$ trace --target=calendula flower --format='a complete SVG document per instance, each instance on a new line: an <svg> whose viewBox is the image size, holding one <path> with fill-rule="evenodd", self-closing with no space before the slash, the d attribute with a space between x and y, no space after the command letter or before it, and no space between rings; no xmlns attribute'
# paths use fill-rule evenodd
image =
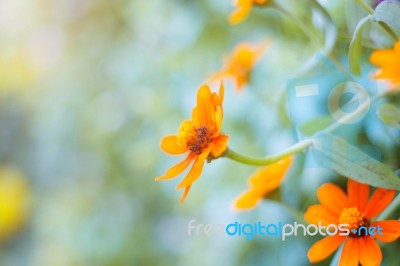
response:
<svg viewBox="0 0 400 266"><path fill-rule="evenodd" d="M191 169L181 183L177 185L177 189L185 189L180 203L184 201L192 185L200 177L205 160L219 157L226 149L229 137L221 132L223 116L223 107L224 87L222 82L219 91L219 95L211 92L209 87L205 85L198 90L197 99L197 103L192 112L192 119L183 121L178 131L178 135L172 135L164 137L161 142L161 148L167 153L173 155L187 154L186 158L168 170L164 176L157 177L155 181L172 179L184 171L192 163Z"/></svg>
<svg viewBox="0 0 400 266"><path fill-rule="evenodd" d="M281 184L286 174L292 163L292 156L289 156L275 163L269 165L265 167L258 169L254 174L249 177L248 182L250 188L239 196L234 203L234 207L239 210L248 210L254 208L258 203L261 200L265 197L271 192L277 189Z"/></svg>
<svg viewBox="0 0 400 266"><path fill-rule="evenodd" d="M374 51L369 59L372 63L380 68L375 75L375 79L383 79L388 80L392 88L400 86L400 40L395 45L393 49L387 49Z"/></svg>
<svg viewBox="0 0 400 266"><path fill-rule="evenodd" d="M266 0L234 0L234 5L236 9L232 12L229 19L231 24L237 24L244 20L249 14L253 5L260 5L264 4L268 1Z"/></svg>
<svg viewBox="0 0 400 266"><path fill-rule="evenodd" d="M9 238L21 229L27 220L29 204L30 193L28 185L23 176L17 171L7 168L1 168L0 171L0 241L5 240Z"/></svg>
<svg viewBox="0 0 400 266"><path fill-rule="evenodd" d="M391 242L396 240L400 235L400 221L396 220L373 221L372 219L382 212L391 202L395 196L396 191L377 188L369 200L369 186L349 179L347 189L347 195L336 185L329 183L322 185L316 193L321 204L310 206L304 216L307 221L313 224L317 224L320 222L324 227L330 224L341 225L347 224L350 233L348 236L332 235L318 241L312 246L308 252L308 258L313 263L318 262L329 256L344 242L344 245L340 259L339 266L345 266L372 265L380 265L382 260L382 252L375 240L379 240L383 242ZM375 236L357 233L360 227L370 228L371 226L383 228L381 235L376 232Z"/></svg>
<svg viewBox="0 0 400 266"><path fill-rule="evenodd" d="M237 89L240 90L249 82L251 74L252 69L259 60L266 49L268 45L268 42L264 40L256 44L247 43L241 43L236 46L231 54L225 59L224 64L221 70L214 74L211 78L212 81L215 81L225 77L232 78L235 80Z"/></svg>

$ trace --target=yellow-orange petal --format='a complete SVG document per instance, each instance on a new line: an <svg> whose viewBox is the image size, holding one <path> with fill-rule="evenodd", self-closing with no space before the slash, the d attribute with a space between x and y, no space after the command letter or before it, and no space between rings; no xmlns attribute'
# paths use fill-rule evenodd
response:
<svg viewBox="0 0 400 266"><path fill-rule="evenodd" d="M344 244L339 263L339 266L358 266L360 253L360 246L359 239L361 238L351 238L349 237Z"/></svg>
<svg viewBox="0 0 400 266"><path fill-rule="evenodd" d="M229 20L231 24L237 24L244 20L248 15L250 12L251 8L253 4L253 0L236 0L235 7L236 5L236 9L231 13Z"/></svg>
<svg viewBox="0 0 400 266"><path fill-rule="evenodd" d="M202 153L197 157L191 169L187 175L182 181L176 188L181 189L191 185L200 177L204 163L205 160L208 156L210 152L210 148L208 148Z"/></svg>
<svg viewBox="0 0 400 266"><path fill-rule="evenodd" d="M217 106L217 110L215 112L215 124L217 131L216 129L216 134L220 134L222 126L223 114L222 108L221 106Z"/></svg>
<svg viewBox="0 0 400 266"><path fill-rule="evenodd" d="M376 234L374 238L380 241L385 242L392 242L400 238L400 221L396 220L387 220L383 221L377 221L370 224L378 229L379 227L383 228L382 233L382 235Z"/></svg>
<svg viewBox="0 0 400 266"><path fill-rule="evenodd" d="M345 236L334 235L332 236L328 236L318 241L312 245L308 252L307 256L309 260L311 263L315 263L323 260L328 257L343 243L346 238Z"/></svg>
<svg viewBox="0 0 400 266"><path fill-rule="evenodd" d="M219 94L218 96L220 101L219 105L221 105L222 106L224 98L224 83L225 82L221 81L219 89Z"/></svg>
<svg viewBox="0 0 400 266"><path fill-rule="evenodd" d="M255 207L262 197L262 196L251 189L250 189L239 195L239 196L234 202L234 208L240 210L247 210L251 209Z"/></svg>
<svg viewBox="0 0 400 266"><path fill-rule="evenodd" d="M339 218L329 211L324 206L320 205L313 205L309 206L305 214L304 213L304 217L309 223L313 224L318 225L318 223L321 223L321 225L326 226L330 224L339 224Z"/></svg>
<svg viewBox="0 0 400 266"><path fill-rule="evenodd" d="M263 198L270 192L278 188L282 182L286 174L286 173L292 162L292 156L287 156L281 160L265 167L260 168L254 173L249 177L248 182L250 189L249 189L238 197L233 205L238 209L249 209L255 207L259 199Z"/></svg>
<svg viewBox="0 0 400 266"><path fill-rule="evenodd" d="M213 109L212 108L213 113L211 119L212 117L212 123L216 128L214 137L215 136L219 135L221 130L222 124L223 115L223 111L222 107L224 94L224 86L222 80L221 82L218 96L216 93L212 93L211 98Z"/></svg>
<svg viewBox="0 0 400 266"><path fill-rule="evenodd" d="M184 153L188 151L189 150L185 147L182 147L178 145L177 140L177 136L175 135L165 136L161 141L161 146L162 150L169 154L174 155L179 155Z"/></svg>
<svg viewBox="0 0 400 266"><path fill-rule="evenodd" d="M349 206L347 197L343 190L337 186L331 183L327 183L319 187L317 191L317 195L318 199L322 205L335 215L340 216L340 215L345 207L346 208Z"/></svg>
<svg viewBox="0 0 400 266"><path fill-rule="evenodd" d="M394 46L394 50L397 54L398 57L400 57L400 41L397 41L395 45Z"/></svg>
<svg viewBox="0 0 400 266"><path fill-rule="evenodd" d="M193 108L192 113L192 122L195 124L193 125L199 126L200 124L199 111L197 106Z"/></svg>
<svg viewBox="0 0 400 266"><path fill-rule="evenodd" d="M374 191L374 192L372 196L368 202L366 207L365 208L365 216L370 219L376 216L382 212L391 202L395 196L397 191L384 189L383 188L379 188Z"/></svg>
<svg viewBox="0 0 400 266"><path fill-rule="evenodd" d="M212 93L211 97L211 101L214 108L214 112L218 106L222 106L223 102L223 99L221 99L221 98L218 94L214 92L215 93ZM223 83L221 80L220 91L220 96L221 94L221 87L222 89L222 95L223 93ZM221 96L223 97L223 95Z"/></svg>
<svg viewBox="0 0 400 266"><path fill-rule="evenodd" d="M232 59L231 64L232 62L232 68L235 72L244 73L248 72L247 70L251 68L254 65L256 57L256 45L250 44L252 43L241 43L236 46L234 50Z"/></svg>
<svg viewBox="0 0 400 266"><path fill-rule="evenodd" d="M176 189L182 189L193 184L200 176L202 172L202 168L200 168L192 167L189 172L187 176L182 180L182 182L177 185Z"/></svg>
<svg viewBox="0 0 400 266"><path fill-rule="evenodd" d="M211 93L210 88L206 85L202 85L198 91L197 96L197 102L198 114L199 124L202 125L210 125L211 123L211 117L213 113L211 102Z"/></svg>
<svg viewBox="0 0 400 266"><path fill-rule="evenodd" d="M400 85L400 41L398 41L392 49L379 50L375 51L371 54L370 61L381 68L376 72L375 77L377 79L386 79L389 83L389 89L394 89Z"/></svg>
<svg viewBox="0 0 400 266"><path fill-rule="evenodd" d="M188 187L185 187L184 193L183 193L181 198L180 201L181 204L184 202L191 188L191 186L186 186Z"/></svg>
<svg viewBox="0 0 400 266"><path fill-rule="evenodd" d="M368 200L369 194L369 185L360 183L351 179L348 180L347 189L348 201L351 206L356 206L360 211L364 209Z"/></svg>
<svg viewBox="0 0 400 266"><path fill-rule="evenodd" d="M260 190L272 190L277 188L283 180L287 172L291 165L293 160L293 156L287 156L282 159L274 163L268 165L259 169L249 178L249 182L250 186L255 187L256 189L263 188Z"/></svg>
<svg viewBox="0 0 400 266"><path fill-rule="evenodd" d="M192 165L192 167L188 173L185 177L176 187L176 189L182 189L193 184L193 182L199 178L202 172L202 168L193 167Z"/></svg>
<svg viewBox="0 0 400 266"><path fill-rule="evenodd" d="M227 144L229 139L229 136L225 135L221 135L217 137L212 139L212 143L210 143L211 151L211 155L216 158L220 156L227 148Z"/></svg>
<svg viewBox="0 0 400 266"><path fill-rule="evenodd" d="M359 239L359 244L360 248L359 253L359 260L362 266L377 266L381 265L382 257L382 253L380 248L376 242L370 237L364 237Z"/></svg>
<svg viewBox="0 0 400 266"><path fill-rule="evenodd" d="M392 50L377 50L372 53L370 59L371 63L378 66L381 66L389 64L398 64L398 59L395 52Z"/></svg>
<svg viewBox="0 0 400 266"><path fill-rule="evenodd" d="M399 64L394 66L383 66L377 73L375 77L381 79L387 79L393 81L395 81L399 79L399 77L400 61Z"/></svg>
<svg viewBox="0 0 400 266"><path fill-rule="evenodd" d="M252 189L259 192L259 193L263 193L266 189L278 183L281 178L279 175L271 175L271 165L263 167L262 167L258 169L253 173L249 177L247 182Z"/></svg>
<svg viewBox="0 0 400 266"><path fill-rule="evenodd" d="M227 69L221 69L220 71L216 72L215 72L211 74L210 75L208 79L211 83L217 82L217 81L222 83L223 82L223 78L224 78L230 74L225 70Z"/></svg>
<svg viewBox="0 0 400 266"><path fill-rule="evenodd" d="M250 68L249 71L246 76L240 73L236 73L234 77L235 79L236 85L236 89L239 91L243 90L243 89L248 82L249 82L250 74Z"/></svg>
<svg viewBox="0 0 400 266"><path fill-rule="evenodd" d="M249 177L248 182L249 185L253 191L261 196L261 197L278 188L281 184L291 164L292 160L292 156L287 156L281 160L272 164L258 169Z"/></svg>
<svg viewBox="0 0 400 266"><path fill-rule="evenodd" d="M258 43L253 44L251 43L241 43L235 47L233 55L231 59L230 65L232 74L236 74L240 73L245 79L251 69L258 61L261 57L265 51L269 44L268 40L264 39Z"/></svg>
<svg viewBox="0 0 400 266"><path fill-rule="evenodd" d="M156 177L155 180L158 181L171 179L175 177L184 171L194 159L195 158L193 154L190 153L185 159L167 170L166 174L163 176Z"/></svg>

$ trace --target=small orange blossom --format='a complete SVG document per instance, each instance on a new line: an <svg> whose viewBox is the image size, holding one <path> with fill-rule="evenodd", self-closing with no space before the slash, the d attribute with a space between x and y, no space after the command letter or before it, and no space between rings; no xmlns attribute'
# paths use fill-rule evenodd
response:
<svg viewBox="0 0 400 266"><path fill-rule="evenodd" d="M249 189L243 193L236 199L234 203L234 207L239 210L248 210L254 208L260 200L266 196L269 193L277 189L281 184L284 178L286 173L291 165L292 161L292 156L289 156L275 163L269 165L265 167L259 169L248 179Z"/></svg>
<svg viewBox="0 0 400 266"><path fill-rule="evenodd" d="M267 2L267 0L235 0L234 5L236 8L231 14L229 20L231 24L237 24L244 20L249 14L253 5L261 5Z"/></svg>
<svg viewBox="0 0 400 266"><path fill-rule="evenodd" d="M192 185L200 177L205 160L209 158L217 158L226 150L229 137L221 132L223 116L223 110L222 106L224 95L224 87L222 82L219 91L219 95L211 92L209 87L205 85L199 88L197 96L197 103L192 112L192 119L183 121L178 131L178 135L172 135L164 137L161 142L161 148L167 153L173 155L179 155L185 153L189 153L185 159L169 169L164 176L157 177L155 181L172 179L181 173L193 162L191 169L183 180L176 188L179 189L185 189L180 203L184 201Z"/></svg>
<svg viewBox="0 0 400 266"><path fill-rule="evenodd" d="M384 79L388 80L393 88L399 86L400 86L400 40L395 45L393 49L387 49L374 51L370 57L370 61L375 65L376 65L382 68L376 72L375 79Z"/></svg>
<svg viewBox="0 0 400 266"><path fill-rule="evenodd" d="M259 60L266 49L269 43L265 40L255 44L247 43L247 42L238 44L234 49L232 53L224 60L224 64L221 70L214 74L211 78L211 80L215 81L225 77L230 77L234 79L236 83L236 88L240 90L249 82L251 75L251 70Z"/></svg>
<svg viewBox="0 0 400 266"><path fill-rule="evenodd" d="M371 265L381 265L382 257L381 249L375 241L375 239L385 242L391 242L396 240L400 235L400 221L396 220L372 221L372 219L382 212L390 203L393 199L396 193L394 190L388 190L381 188L377 188L369 200L369 186L350 179L348 180L347 195L336 185L329 183L322 185L316 193L321 204L310 206L304 216L307 221L313 224L318 224L319 222L324 226L331 224L347 224L350 231L350 236L341 236L338 234L326 237L318 241L312 246L308 252L308 259L313 263L321 261L330 255L344 242L344 247L340 259L339 266L346 266ZM359 235L351 232L356 230L362 226L369 228L370 226L381 227L383 235Z"/></svg>

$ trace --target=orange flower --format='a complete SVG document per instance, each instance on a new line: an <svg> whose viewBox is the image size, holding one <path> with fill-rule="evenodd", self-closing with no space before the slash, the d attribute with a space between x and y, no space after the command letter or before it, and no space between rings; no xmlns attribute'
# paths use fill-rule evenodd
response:
<svg viewBox="0 0 400 266"><path fill-rule="evenodd" d="M393 190L388 190L380 188L376 189L369 200L369 186L350 179L348 180L347 195L336 185L329 183L322 185L316 193L321 204L310 206L304 216L307 221L313 224L318 224L319 222L324 226L331 224L347 224L351 234L347 236L332 235L318 241L312 246L308 252L308 257L311 263L319 262L329 256L344 242L344 247L340 259L339 266L345 266L372 265L380 265L382 258L381 250L375 240L379 240L385 242L391 242L396 240L400 235L400 221L396 220L372 221L372 219L382 212L391 202L397 193ZM383 235L360 235L352 233L353 230L357 230L362 226L369 228L370 226L381 227Z"/></svg>
<svg viewBox="0 0 400 266"><path fill-rule="evenodd" d="M393 88L399 86L400 86L400 40L395 45L393 49L378 50L373 52L369 60L375 65L376 65L382 68L376 72L375 79L384 79L388 80Z"/></svg>
<svg viewBox="0 0 400 266"><path fill-rule="evenodd" d="M244 20L249 14L254 3L256 5L261 5L267 2L267 0L237 0L233 3L236 8L231 14L229 19L231 24L237 24Z"/></svg>
<svg viewBox="0 0 400 266"><path fill-rule="evenodd" d="M223 68L212 76L211 78L212 82L225 77L231 77L235 79L237 89L240 90L244 87L245 84L249 82L251 74L251 70L261 57L268 45L268 42L265 40L257 44L246 43L242 43L236 46L233 51L231 55L226 59L225 59Z"/></svg>
<svg viewBox="0 0 400 266"><path fill-rule="evenodd" d="M221 129L223 117L223 110L222 106L224 94L224 85L221 83L219 94L211 93L210 88L205 85L199 88L197 96L197 105L192 112L192 119L183 121L180 127L177 135L172 135L164 137L161 142L161 148L167 153L173 155L179 155L185 153L189 153L185 159L169 169L164 176L157 177L155 181L172 179L181 173L192 163L192 167L184 179L177 187L177 189L185 189L180 203L184 201L192 185L200 177L205 160L219 157L226 149L229 137L221 133Z"/></svg>
<svg viewBox="0 0 400 266"><path fill-rule="evenodd" d="M248 179L249 189L243 193L235 200L234 207L238 209L247 210L254 208L260 200L266 196L269 193L275 190L280 186L287 171L291 165L292 161L292 156L288 156L280 161L259 169Z"/></svg>

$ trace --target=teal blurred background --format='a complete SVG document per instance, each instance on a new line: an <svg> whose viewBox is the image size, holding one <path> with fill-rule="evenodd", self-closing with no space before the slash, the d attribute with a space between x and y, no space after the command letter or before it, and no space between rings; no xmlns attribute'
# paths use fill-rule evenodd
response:
<svg viewBox="0 0 400 266"><path fill-rule="evenodd" d="M232 82L226 81L224 132L231 136L230 146L246 154L261 155L278 151L296 142L296 136L286 111L286 100L282 97L286 82L316 49L298 29L296 25L272 10L255 9L247 20L238 26L231 26L226 19L232 10L231 1L91 0L0 0L0 168L18 172L26 181L28 189L23 189L24 206L21 225L12 235L0 240L0 265L20 266L107 265L308 265L307 250L317 238L292 237L285 242L272 238L256 238L250 241L240 237L218 236L188 236L188 222L195 218L197 223L226 224L236 221L273 223L278 221L291 222L293 218L277 204L267 200L252 212L238 213L231 208L233 199L246 189L246 179L256 169L221 158L206 166L200 179L193 187L185 203L178 204L182 191L174 190L179 180L155 183L154 179L179 160L162 153L158 145L162 136L176 132L182 120L189 117L195 101L197 88L208 80L209 76L220 68L224 57L241 41L271 40L271 46L253 72L251 86L242 92L235 92ZM333 176L323 169L311 169L305 179L298 178L301 172L292 171L285 192L292 204L304 210L307 205L315 201L315 188ZM346 28L341 11L344 4L323 1L339 23L339 27ZM308 7L290 0L290 10L301 17L308 18ZM19 204L17 199L9 204ZM281 2L289 7L289 1ZM344 34L345 40L352 36Z"/></svg>

